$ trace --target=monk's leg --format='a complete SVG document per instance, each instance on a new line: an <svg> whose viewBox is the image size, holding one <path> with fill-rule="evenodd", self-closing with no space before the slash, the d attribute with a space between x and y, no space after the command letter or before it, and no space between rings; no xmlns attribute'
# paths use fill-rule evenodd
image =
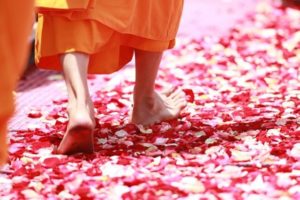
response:
<svg viewBox="0 0 300 200"><path fill-rule="evenodd" d="M62 154L72 154L81 152L85 153L89 153L93 152L93 133L95 124L94 119L93 104L90 97L88 88L87 79L87 71L89 59L88 55L80 53L68 53L61 56L61 60L63 67L64 75L68 93L68 99L69 103L68 107L69 121L67 129L65 134L57 150L57 153Z"/></svg>
<svg viewBox="0 0 300 200"><path fill-rule="evenodd" d="M25 65L27 56L29 51L29 42L28 40L32 27L34 8L34 1L32 0L23 1L13 0L0 0L0 28L1 32L0 37L0 57L1 63L0 72L1 76L0 81L0 166L6 162L7 162L7 140L6 136L8 131L7 128L9 119L12 115L14 110L14 104L13 91L16 87L18 79L22 72Z"/></svg>
<svg viewBox="0 0 300 200"><path fill-rule="evenodd" d="M7 120L3 119L2 120L0 116L0 148L1 146L0 151L0 166L6 163L7 161L7 139L6 137L7 133L7 129L6 124L7 126Z"/></svg>
<svg viewBox="0 0 300 200"><path fill-rule="evenodd" d="M181 91L171 91L165 94L159 94L156 92L154 87L157 74L162 57L162 53L156 52L149 52L138 50L135 51L136 61L136 81L134 91L134 105L132 115L132 122L138 124L149 125L165 120L169 120L178 117L181 111L186 105L185 94Z"/></svg>

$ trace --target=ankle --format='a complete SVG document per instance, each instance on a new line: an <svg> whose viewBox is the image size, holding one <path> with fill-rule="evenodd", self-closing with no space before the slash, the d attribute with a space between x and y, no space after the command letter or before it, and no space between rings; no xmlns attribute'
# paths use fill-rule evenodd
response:
<svg viewBox="0 0 300 200"><path fill-rule="evenodd" d="M154 95L150 96L144 96L143 98L136 100L138 99L135 99L134 104L133 110L133 114L136 116L143 115L153 115L159 112L160 107L157 101L157 97Z"/></svg>
<svg viewBox="0 0 300 200"><path fill-rule="evenodd" d="M134 103L137 104L146 104L153 105L155 102L155 95L153 91L148 91L136 92L135 90L134 95Z"/></svg>
<svg viewBox="0 0 300 200"><path fill-rule="evenodd" d="M91 105L92 104L92 100L88 97L86 98L82 98L76 99L76 104L77 108L80 107L87 107Z"/></svg>

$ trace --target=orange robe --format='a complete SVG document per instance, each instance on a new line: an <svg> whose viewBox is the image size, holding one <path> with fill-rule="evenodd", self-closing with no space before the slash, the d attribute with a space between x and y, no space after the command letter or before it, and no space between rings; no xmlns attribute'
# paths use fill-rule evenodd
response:
<svg viewBox="0 0 300 200"><path fill-rule="evenodd" d="M75 0L37 0L38 6L38 28L36 37L35 54L35 58L36 62L39 67L48 69L61 70L61 66L59 56L64 53L69 52L82 52L90 55L89 70L90 73L111 73L117 71L131 60L135 49L156 52L161 52L174 46L175 39L179 24L183 5L183 0Z"/></svg>
<svg viewBox="0 0 300 200"><path fill-rule="evenodd" d="M26 62L27 55L29 48L29 38L32 27L32 23L34 18L34 13L33 0L1 0L0 4L0 63L1 61L0 72L1 76L0 81L0 164L2 164L6 161L7 155L7 146L6 139L7 123L12 114L14 109L13 96L13 91L15 88L18 78L21 73Z"/></svg>

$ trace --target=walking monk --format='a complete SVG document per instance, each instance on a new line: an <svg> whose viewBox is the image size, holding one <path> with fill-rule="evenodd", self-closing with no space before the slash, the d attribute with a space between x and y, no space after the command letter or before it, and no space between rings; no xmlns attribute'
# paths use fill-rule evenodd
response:
<svg viewBox="0 0 300 200"><path fill-rule="evenodd" d="M0 81L0 164L6 163L7 155L7 145L6 140L7 124L9 119L13 113L14 109L13 94L13 90L15 89L17 81L22 72L25 65L29 47L29 39L34 17L34 13L33 0L0 0L0 60L1 61L0 72L1 76Z"/></svg>
<svg viewBox="0 0 300 200"><path fill-rule="evenodd" d="M134 91L134 105L131 119L133 123L147 125L177 117L186 104L185 98L182 91L171 91L163 95L154 91L154 86L157 73L161 60L163 51L174 46L184 0L54 0L38 0L38 27L36 45L36 62L39 67L63 71L68 93L68 107L69 121L67 129L62 141L57 149L57 153L64 154L71 154L79 152L93 152L93 132L95 124L93 104L88 91L87 73L111 73L117 71L130 61L135 53L136 75L136 81Z"/></svg>

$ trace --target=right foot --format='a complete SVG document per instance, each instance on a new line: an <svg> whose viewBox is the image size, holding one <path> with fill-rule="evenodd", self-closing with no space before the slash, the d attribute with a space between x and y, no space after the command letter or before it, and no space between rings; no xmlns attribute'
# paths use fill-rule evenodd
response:
<svg viewBox="0 0 300 200"><path fill-rule="evenodd" d="M69 110L69 121L67 129L65 134L58 148L57 149L56 153L61 154L66 154L68 155L78 153L91 153L94 151L93 138L93 133L95 125L93 113L93 108L92 104L89 105L84 107L78 108L71 107L67 110Z"/></svg>
<svg viewBox="0 0 300 200"><path fill-rule="evenodd" d="M176 90L177 91L166 93L165 95L161 95L155 92L151 95L149 95L139 98L135 95L135 101L131 119L133 123L137 124L146 125L150 125L166 120L170 120L175 118L179 116L180 112L186 107L187 103L185 99L185 95L182 91Z"/></svg>

